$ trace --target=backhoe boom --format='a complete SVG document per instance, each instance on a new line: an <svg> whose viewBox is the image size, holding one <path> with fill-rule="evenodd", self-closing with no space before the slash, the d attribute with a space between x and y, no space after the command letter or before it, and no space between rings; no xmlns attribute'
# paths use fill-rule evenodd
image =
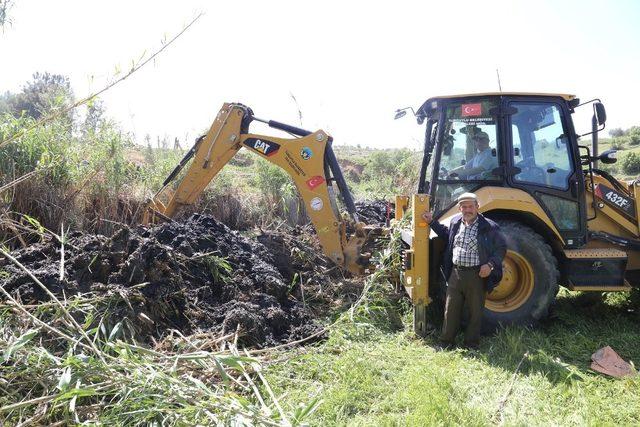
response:
<svg viewBox="0 0 640 427"><path fill-rule="evenodd" d="M291 177L303 201L307 212L315 228L324 252L334 263L355 273L362 273L368 266L368 255L360 253L367 236L365 225L358 221L354 203L331 147L332 138L322 130L311 132L275 121L268 121L256 118L248 107L234 103L224 103L207 134L197 140L193 147L164 182L162 187L149 202L142 221L146 224L173 217L181 206L193 204L209 183L243 146L286 171ZM299 136L294 138L282 138L248 133L248 127L253 120L263 122L272 127ZM355 225L355 235L347 236L346 223L336 206L332 183L335 182ZM191 159L191 163L176 187L171 184Z"/></svg>

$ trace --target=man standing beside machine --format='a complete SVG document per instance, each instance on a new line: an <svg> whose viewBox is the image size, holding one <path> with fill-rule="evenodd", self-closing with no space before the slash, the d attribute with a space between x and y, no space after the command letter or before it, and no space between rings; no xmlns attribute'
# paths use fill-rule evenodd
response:
<svg viewBox="0 0 640 427"><path fill-rule="evenodd" d="M502 261L506 253L506 244L497 224L478 213L479 206L477 196L472 193L464 193L457 198L458 207L460 214L453 217L448 227L433 220L433 212L424 212L423 217L440 238L444 239L447 243L442 262L442 270L447 281L445 313L441 342L445 349L453 346L461 322L463 307L469 310L469 321L465 330L464 345L469 348L478 348L480 338L482 314L487 293L492 291L502 279Z"/></svg>

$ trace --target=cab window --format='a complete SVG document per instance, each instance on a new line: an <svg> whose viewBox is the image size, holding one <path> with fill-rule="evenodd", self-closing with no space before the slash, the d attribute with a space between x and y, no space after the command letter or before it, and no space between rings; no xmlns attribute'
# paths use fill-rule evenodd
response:
<svg viewBox="0 0 640 427"><path fill-rule="evenodd" d="M477 101L468 101L450 104L446 110L445 126L438 174L438 179L442 181L475 181L494 180L500 178L494 172L499 163L497 141L497 129L495 118L490 114L490 110L497 106L497 101L491 100Z"/></svg>
<svg viewBox="0 0 640 427"><path fill-rule="evenodd" d="M564 128L560 109L558 105L553 103L526 103L512 102L511 106L516 108L517 112L511 116L513 149L512 155L514 164L520 171L514 175L515 181L530 183L565 190L569 188L569 179L573 172L570 149L566 132Z"/></svg>

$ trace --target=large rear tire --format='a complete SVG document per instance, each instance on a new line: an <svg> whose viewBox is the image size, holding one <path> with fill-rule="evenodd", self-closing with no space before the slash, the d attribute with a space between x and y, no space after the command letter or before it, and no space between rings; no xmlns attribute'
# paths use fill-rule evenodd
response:
<svg viewBox="0 0 640 427"><path fill-rule="evenodd" d="M503 262L503 279L495 289L487 295L483 319L483 329L487 331L493 330L500 325L516 324L530 325L547 316L550 307L554 301L559 289L558 280L559 276L557 260L554 256L551 248L540 235L528 227L516 222L508 221L499 221L501 229L507 243L507 253Z"/></svg>

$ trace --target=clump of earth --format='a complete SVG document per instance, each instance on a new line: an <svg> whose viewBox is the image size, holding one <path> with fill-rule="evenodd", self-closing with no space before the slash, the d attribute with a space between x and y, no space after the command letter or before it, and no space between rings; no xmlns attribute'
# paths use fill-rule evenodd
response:
<svg viewBox="0 0 640 427"><path fill-rule="evenodd" d="M379 199L377 200L364 200L355 202L356 211L361 221L368 225L384 226L387 225L389 220L395 217L395 205L386 201L386 200Z"/></svg>
<svg viewBox="0 0 640 427"><path fill-rule="evenodd" d="M135 315L150 320L152 336L161 336L169 329L176 329L185 334L201 331L210 331L228 334L238 330L244 345L265 346L307 337L320 329L311 311L293 295L292 283L279 272L274 255L257 240L245 237L209 216L194 214L185 221L168 223L150 228L123 228L112 237L75 233L68 236L64 247L65 257L63 277L60 281L61 244L54 239L13 252L13 256L28 269L52 292L60 298L86 292L101 295L117 292L126 295ZM48 301L50 296L26 273L7 259L0 261L0 269L5 270L4 288L26 304Z"/></svg>
<svg viewBox="0 0 640 427"><path fill-rule="evenodd" d="M44 286L59 298L68 298L77 294L89 294L106 297L116 295L126 298L126 304L120 304L120 316L132 321L142 337L161 338L174 328L184 334L208 332L224 335L238 332L240 344L261 347L307 338L322 329L316 318L327 315L327 307L344 308L357 300L362 288L362 280L348 276L323 256L309 225L278 231L264 231L252 238L231 229L211 216L194 214L188 218L151 227L122 228L111 237L76 232L67 236L63 247L56 239L49 239L12 253ZM50 297L27 273L7 259L0 259L1 285L25 305L49 301ZM358 203L358 212L367 223L374 224L386 221L386 202ZM64 261L61 274L61 258L64 250Z"/></svg>

